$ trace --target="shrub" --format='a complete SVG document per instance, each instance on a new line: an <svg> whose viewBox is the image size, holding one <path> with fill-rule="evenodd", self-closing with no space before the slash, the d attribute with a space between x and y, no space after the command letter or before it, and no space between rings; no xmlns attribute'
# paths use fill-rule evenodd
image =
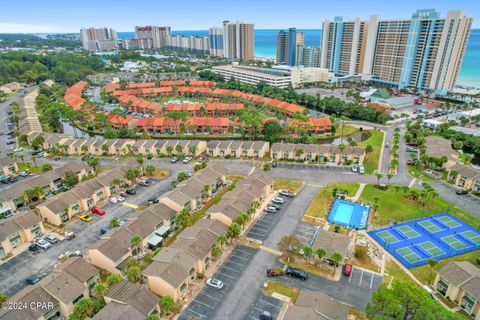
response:
<svg viewBox="0 0 480 320"><path fill-rule="evenodd" d="M334 230L335 233L339 233L341 228L339 225L335 225Z"/></svg>
<svg viewBox="0 0 480 320"><path fill-rule="evenodd" d="M355 248L355 253L354 253L356 258L361 259L365 259L367 256L367 248L368 247L364 246L357 245Z"/></svg>

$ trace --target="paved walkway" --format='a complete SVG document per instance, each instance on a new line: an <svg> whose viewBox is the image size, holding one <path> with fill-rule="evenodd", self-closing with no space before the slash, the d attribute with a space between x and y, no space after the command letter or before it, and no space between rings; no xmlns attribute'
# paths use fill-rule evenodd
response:
<svg viewBox="0 0 480 320"><path fill-rule="evenodd" d="M351 198L353 202L357 202L366 185L365 183L360 183L359 187L355 195Z"/></svg>

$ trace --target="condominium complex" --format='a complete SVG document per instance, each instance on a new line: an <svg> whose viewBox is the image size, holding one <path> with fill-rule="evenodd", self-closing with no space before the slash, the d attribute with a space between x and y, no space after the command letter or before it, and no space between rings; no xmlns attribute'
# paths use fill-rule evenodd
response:
<svg viewBox="0 0 480 320"><path fill-rule="evenodd" d="M461 65L471 28L472 18L466 17L462 11L450 10L445 18L441 18L439 13L434 10L417 10L410 19L388 20L381 20L379 16L371 16L369 20L356 19L351 21L344 21L339 16L332 21L326 20L323 25L323 32L321 62L321 67L326 68L340 75L357 75L361 74L378 82L397 86L401 88L410 87L423 90L441 93L453 87Z"/></svg>
<svg viewBox="0 0 480 320"><path fill-rule="evenodd" d="M94 52L99 51L106 51L115 49L118 47L117 40L117 34L115 30L107 28L82 28L80 31L80 38L83 48L86 50Z"/></svg>
<svg viewBox="0 0 480 320"><path fill-rule="evenodd" d="M254 25L250 23L223 21L223 43L224 57L230 59L249 61L254 60Z"/></svg>
<svg viewBox="0 0 480 320"><path fill-rule="evenodd" d="M148 49L154 48L153 47L153 42L151 38L147 38L145 39L124 39L124 48L127 50Z"/></svg>
<svg viewBox="0 0 480 320"><path fill-rule="evenodd" d="M298 45L296 51L296 59L295 64L296 66L313 67L320 67L321 49L318 47L309 47L311 46L306 47L302 45Z"/></svg>
<svg viewBox="0 0 480 320"><path fill-rule="evenodd" d="M223 57L224 55L224 43L223 28L221 27L213 27L209 28L209 51L210 55L219 57Z"/></svg>
<svg viewBox="0 0 480 320"><path fill-rule="evenodd" d="M212 71L223 76L227 82L231 77L241 82L253 85L257 85L261 80L269 85L282 88L287 88L291 83L294 87L301 83L323 81L327 81L334 75L326 69L316 68L300 68L296 67L292 68L264 68L240 65L235 62L231 65L219 66L212 67Z"/></svg>
<svg viewBox="0 0 480 320"><path fill-rule="evenodd" d="M295 28L289 28L289 30L287 31L282 30L278 32L277 37L277 43L276 60L277 64L294 66L296 64L296 60L297 46L304 46L304 32L297 32Z"/></svg>
<svg viewBox="0 0 480 320"><path fill-rule="evenodd" d="M180 35L176 36L171 36L167 38L167 42L169 47L177 48L187 50L196 50L208 52L209 50L209 46L208 37L188 36L183 36Z"/></svg>
<svg viewBox="0 0 480 320"><path fill-rule="evenodd" d="M161 27L157 26L136 26L135 31L136 39L151 39L153 48L162 48L167 46L167 40L171 35L171 28L168 26Z"/></svg>

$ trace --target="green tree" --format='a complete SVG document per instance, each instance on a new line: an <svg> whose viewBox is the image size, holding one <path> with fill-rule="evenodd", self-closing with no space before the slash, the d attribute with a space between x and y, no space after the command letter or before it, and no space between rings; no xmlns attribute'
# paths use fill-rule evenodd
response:
<svg viewBox="0 0 480 320"><path fill-rule="evenodd" d="M103 283L98 283L94 288L93 290L95 299L99 301L105 302L104 301L104 295L108 290L109 289L107 285Z"/></svg>
<svg viewBox="0 0 480 320"><path fill-rule="evenodd" d="M139 154L138 153L135 157L136 161L141 165L143 165L144 159L143 155Z"/></svg>
<svg viewBox="0 0 480 320"><path fill-rule="evenodd" d="M327 253L325 249L323 248L317 248L316 253L319 259L320 260L324 259L322 258L325 257Z"/></svg>
<svg viewBox="0 0 480 320"><path fill-rule="evenodd" d="M147 320L160 320L160 318L156 315L149 315L144 319Z"/></svg>
<svg viewBox="0 0 480 320"><path fill-rule="evenodd" d="M86 163L96 171L98 166L99 166L100 162L99 164L99 159L97 157L94 157L87 159Z"/></svg>
<svg viewBox="0 0 480 320"><path fill-rule="evenodd" d="M65 176L62 180L62 184L66 187L68 188L72 188L76 186L79 182L79 179L77 174L71 171L67 171L65 174Z"/></svg>
<svg viewBox="0 0 480 320"><path fill-rule="evenodd" d="M135 283L137 282L141 282L142 278L141 268L138 266L131 266L133 267L129 267L126 271L128 281Z"/></svg>
<svg viewBox="0 0 480 320"><path fill-rule="evenodd" d="M117 274L111 274L107 276L106 281L108 286L110 287L122 281L122 279L121 275Z"/></svg>
<svg viewBox="0 0 480 320"><path fill-rule="evenodd" d="M145 168L145 170L151 177L155 171L156 168L155 167L153 164L147 164Z"/></svg>
<svg viewBox="0 0 480 320"><path fill-rule="evenodd" d="M310 260L310 259L313 254L313 249L309 246L307 245L303 247L303 252L305 256L308 259L306 260Z"/></svg>
<svg viewBox="0 0 480 320"><path fill-rule="evenodd" d="M175 301L173 297L168 295L164 296L163 295L160 299L160 306L161 312L167 315L172 311L175 306Z"/></svg>
<svg viewBox="0 0 480 320"><path fill-rule="evenodd" d="M294 254L297 254L303 244L301 242L296 236L293 235L289 236L283 236L277 245L279 247L280 251L284 253L287 257L287 260L290 261L294 256Z"/></svg>
<svg viewBox="0 0 480 320"><path fill-rule="evenodd" d="M91 317L98 311L96 305L92 299L88 298L81 298L74 306L74 308L72 313L69 317L70 320L83 320L87 318L87 317Z"/></svg>
<svg viewBox="0 0 480 320"><path fill-rule="evenodd" d="M383 177L383 174L378 172L376 173L375 174L375 175L377 179L377 184L378 186L380 181Z"/></svg>
<svg viewBox="0 0 480 320"><path fill-rule="evenodd" d="M7 297L4 293L0 292L0 303L3 303L7 301L8 299L8 295Z"/></svg>
<svg viewBox="0 0 480 320"><path fill-rule="evenodd" d="M336 252L334 252L330 257L330 258L334 263L334 270L336 270L336 268L338 265L341 260L342 262L343 257L340 253Z"/></svg>
<svg viewBox="0 0 480 320"><path fill-rule="evenodd" d="M269 121L264 124L263 129L263 135L265 140L272 144L280 141L284 134L284 131L282 126L276 121Z"/></svg>
<svg viewBox="0 0 480 320"><path fill-rule="evenodd" d="M125 174L125 178L131 182L132 183L134 183L135 180L141 176L141 173L139 169L135 168L129 168Z"/></svg>
<svg viewBox="0 0 480 320"><path fill-rule="evenodd" d="M228 228L227 233L227 237L229 237L231 239L235 239L239 237L241 232L241 228L239 224L234 222Z"/></svg>
<svg viewBox="0 0 480 320"><path fill-rule="evenodd" d="M51 164L44 164L41 169L43 173L44 172L47 172L53 170L53 168Z"/></svg>
<svg viewBox="0 0 480 320"><path fill-rule="evenodd" d="M109 225L111 229L112 227L112 229L119 226L119 222L118 218L115 217L113 218L109 221Z"/></svg>
<svg viewBox="0 0 480 320"><path fill-rule="evenodd" d="M139 236L135 235L130 239L130 243L132 252L132 254L137 255L137 259L140 252L142 240L143 239Z"/></svg>

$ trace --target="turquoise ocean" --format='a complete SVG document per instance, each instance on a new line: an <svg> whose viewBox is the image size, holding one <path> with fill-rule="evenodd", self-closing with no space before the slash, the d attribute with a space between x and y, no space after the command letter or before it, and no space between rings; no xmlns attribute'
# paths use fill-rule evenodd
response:
<svg viewBox="0 0 480 320"><path fill-rule="evenodd" d="M480 28L472 30L459 76L457 80L457 85L480 88ZM255 57L275 58L276 52L276 35L280 29L255 29ZM299 29L296 31L305 32L305 46L320 46L321 29ZM191 31L173 31L173 35L184 35L205 36L209 35L207 30L193 30ZM135 36L133 32L118 32L119 38L132 38Z"/></svg>

